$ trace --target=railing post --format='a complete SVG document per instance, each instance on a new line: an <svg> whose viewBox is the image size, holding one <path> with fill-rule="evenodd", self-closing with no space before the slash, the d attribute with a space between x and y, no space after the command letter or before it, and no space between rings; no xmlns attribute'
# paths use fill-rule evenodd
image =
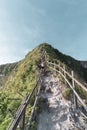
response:
<svg viewBox="0 0 87 130"><path fill-rule="evenodd" d="M47 58L46 55L46 50L44 54L45 56L45 62Z"/></svg>
<svg viewBox="0 0 87 130"><path fill-rule="evenodd" d="M60 70L60 60L59 62L59 72Z"/></svg>
<svg viewBox="0 0 87 130"><path fill-rule="evenodd" d="M55 61L54 63L54 70L55 68Z"/></svg>
<svg viewBox="0 0 87 130"><path fill-rule="evenodd" d="M75 94L73 92L74 98L74 104L75 108L78 108L77 98ZM75 90L75 86L74 77L74 72L72 70L72 85L74 90Z"/></svg>
<svg viewBox="0 0 87 130"><path fill-rule="evenodd" d="M65 68L65 64L63 67L64 71L64 77L66 78ZM66 85L66 81L65 79L65 83Z"/></svg>
<svg viewBox="0 0 87 130"><path fill-rule="evenodd" d="M55 62L54 63L54 69L56 69ZM55 72L54 75L56 75L56 71L53 72Z"/></svg>
<svg viewBox="0 0 87 130"><path fill-rule="evenodd" d="M34 95L36 99L37 91L38 88L36 86L35 91L35 95ZM39 78L38 74L36 78L36 84L38 81L38 76Z"/></svg>
<svg viewBox="0 0 87 130"><path fill-rule="evenodd" d="M19 123L19 130L24 130L25 124L25 109L23 113L23 114Z"/></svg>

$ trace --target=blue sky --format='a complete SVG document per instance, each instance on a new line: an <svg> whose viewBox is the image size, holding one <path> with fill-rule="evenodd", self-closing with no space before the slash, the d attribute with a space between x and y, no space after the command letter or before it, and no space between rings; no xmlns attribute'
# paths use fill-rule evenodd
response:
<svg viewBox="0 0 87 130"><path fill-rule="evenodd" d="M87 9L87 0L0 0L0 64L17 61L23 58L26 54L28 52L38 45L43 42L46 42L52 45L63 53L64 53L73 57L79 60L87 60Z"/></svg>

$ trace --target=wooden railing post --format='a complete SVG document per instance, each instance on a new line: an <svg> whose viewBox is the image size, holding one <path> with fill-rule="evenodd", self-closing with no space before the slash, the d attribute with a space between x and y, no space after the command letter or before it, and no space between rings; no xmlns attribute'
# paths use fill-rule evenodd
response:
<svg viewBox="0 0 87 130"><path fill-rule="evenodd" d="M64 74L65 78L66 79L65 66L64 64L63 68L64 70ZM67 81L65 79L65 85L66 83L66 82Z"/></svg>
<svg viewBox="0 0 87 130"><path fill-rule="evenodd" d="M55 68L55 61L54 63L54 70Z"/></svg>
<svg viewBox="0 0 87 130"><path fill-rule="evenodd" d="M54 70L56 70L56 66L54 61ZM56 71L53 72L55 72L54 75L56 75Z"/></svg>
<svg viewBox="0 0 87 130"><path fill-rule="evenodd" d="M60 60L59 62L59 72L60 70Z"/></svg>
<svg viewBox="0 0 87 130"><path fill-rule="evenodd" d="M74 98L74 104L75 108L78 108L77 98L75 94L73 92ZM72 85L74 90L75 90L75 86L74 77L74 72L72 70Z"/></svg>
<svg viewBox="0 0 87 130"><path fill-rule="evenodd" d="M38 87L36 87L35 90L35 95L34 95L36 99ZM36 79L36 83L38 80L37 78L39 77L37 75Z"/></svg>
<svg viewBox="0 0 87 130"><path fill-rule="evenodd" d="M45 56L45 62L47 59L46 54L46 50L44 54Z"/></svg>
<svg viewBox="0 0 87 130"><path fill-rule="evenodd" d="M25 124L25 109L23 113L23 114L19 123L19 130L24 130Z"/></svg>

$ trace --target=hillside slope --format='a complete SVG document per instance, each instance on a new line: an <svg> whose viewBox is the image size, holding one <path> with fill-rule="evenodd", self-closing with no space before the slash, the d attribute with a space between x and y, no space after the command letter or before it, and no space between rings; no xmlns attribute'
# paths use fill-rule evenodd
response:
<svg viewBox="0 0 87 130"><path fill-rule="evenodd" d="M5 84L8 79L9 75L15 70L16 70L18 63L16 62L17 63L13 63L0 65L0 88L4 88Z"/></svg>
<svg viewBox="0 0 87 130"><path fill-rule="evenodd" d="M13 112L14 114L15 112L18 107L23 97L22 97L16 92L20 92L23 96L24 95L28 92L28 93L31 92L31 91L35 84L37 73L37 65L38 61L40 58L39 48L35 48L32 52L30 52L26 55L24 59L17 63L17 67L11 71L11 72L8 77L7 80L4 85L5 86L3 90L2 88L0 91L0 104L1 102L0 107L0 130L6 130L7 126L11 120L11 115L8 111L9 107ZM8 98L20 98L21 100L8 100Z"/></svg>
<svg viewBox="0 0 87 130"><path fill-rule="evenodd" d="M80 61L76 60L73 58L60 52L60 51L52 47L51 45L47 44L42 44L41 47L42 45L45 49L47 53L49 60L53 61L53 59L59 60L59 61L63 63L72 70L76 72L74 73L78 74L76 75L80 77L78 78L81 78L85 81L87 81L87 75L86 77L87 73L87 69L86 69L82 66Z"/></svg>
<svg viewBox="0 0 87 130"><path fill-rule="evenodd" d="M25 96L26 92L30 93L32 89L35 84L35 83L37 76L38 71L37 70L37 66L39 61L41 57L40 49L43 48L46 50L47 54L47 58L52 61L54 59L58 60L62 62L69 68L74 69L72 70L76 71L77 75L85 80L87 80L85 75L87 74L85 70L81 65L79 61L76 60L69 56L67 56L63 54L56 49L55 49L50 45L46 43L44 43L38 46L26 55L25 58L16 64L10 65L15 67L7 67L11 71L4 72L5 66L4 69L1 69L1 73L3 74L10 75L7 78L6 82L4 84L5 88L0 91L0 103L1 101L0 108L0 130L5 130L7 126L11 120L11 116L8 112L8 109L11 108L14 114L18 107L21 101L22 100L14 101L16 100L9 101L8 98L14 98L12 97L19 98L23 98L16 92L20 92L23 96L24 94ZM30 108L32 107L31 105ZM10 73L7 73L8 72Z"/></svg>
<svg viewBox="0 0 87 130"><path fill-rule="evenodd" d="M87 61L80 61L83 67L86 68L87 68Z"/></svg>

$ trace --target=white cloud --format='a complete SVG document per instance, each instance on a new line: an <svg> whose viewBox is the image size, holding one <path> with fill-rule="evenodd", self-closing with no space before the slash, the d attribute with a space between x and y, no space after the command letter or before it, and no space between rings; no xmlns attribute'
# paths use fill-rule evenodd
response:
<svg viewBox="0 0 87 130"><path fill-rule="evenodd" d="M0 55L0 64L3 64L16 62L20 60L22 59L19 57L15 57L7 56L1 57Z"/></svg>
<svg viewBox="0 0 87 130"><path fill-rule="evenodd" d="M9 47L7 46L0 45L0 55L4 56L9 54Z"/></svg>
<svg viewBox="0 0 87 130"><path fill-rule="evenodd" d="M11 44L12 45L7 44L3 44L2 46L0 43L0 64L9 63L15 62L20 60L23 59L28 52L32 50L27 48L26 49L26 45L25 47L20 45L20 47L18 44L18 46L14 44L13 45Z"/></svg>
<svg viewBox="0 0 87 130"><path fill-rule="evenodd" d="M9 63L11 63L19 60L20 58L20 57L13 55L12 55L11 51L12 51L10 47L6 45L7 46L0 45L0 64Z"/></svg>

